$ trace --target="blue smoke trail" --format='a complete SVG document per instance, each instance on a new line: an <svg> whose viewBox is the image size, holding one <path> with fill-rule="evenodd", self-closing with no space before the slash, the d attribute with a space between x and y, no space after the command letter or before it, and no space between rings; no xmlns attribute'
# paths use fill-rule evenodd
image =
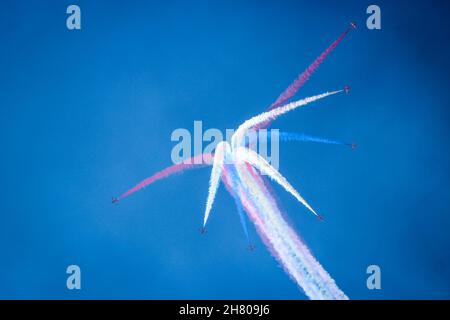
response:
<svg viewBox="0 0 450 320"><path fill-rule="evenodd" d="M236 174L234 171L234 166L230 165L226 165L226 167L231 173L232 171L232 177L231 181L232 185L230 189L228 189L229 192L233 198L237 209L238 215L239 213L240 222L244 231L248 244L251 245L245 216L244 209L238 195L236 193L237 187Z"/></svg>
<svg viewBox="0 0 450 320"><path fill-rule="evenodd" d="M327 144L335 145L339 145L351 147L353 149L357 148L357 144L340 141L311 135L303 133L289 132L279 132L278 136L279 136L280 141L285 142L297 141L306 142L311 142ZM246 140L246 146L247 146L254 142L255 138L251 139L247 135ZM272 136L272 135L268 133L266 136L269 142Z"/></svg>
<svg viewBox="0 0 450 320"><path fill-rule="evenodd" d="M356 148L356 144L352 143L349 143L337 140L334 140L326 138L309 135L304 133L286 132L279 132L279 137L281 141L293 141L314 142L326 144L341 145L348 146L352 148ZM270 135L267 136L270 137Z"/></svg>

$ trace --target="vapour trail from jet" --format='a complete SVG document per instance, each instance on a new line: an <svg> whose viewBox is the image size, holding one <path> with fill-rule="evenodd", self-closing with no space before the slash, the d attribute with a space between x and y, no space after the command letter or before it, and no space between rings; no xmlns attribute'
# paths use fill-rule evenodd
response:
<svg viewBox="0 0 450 320"><path fill-rule="evenodd" d="M356 23L351 22L349 26L338 38L334 41L300 74L298 76L280 95L277 99L267 110L271 110L276 108L284 104L295 95L298 91L309 79L312 75L319 67L322 63L352 29L356 29L357 27ZM270 125L271 121L270 120L257 127L260 128L265 128Z"/></svg>
<svg viewBox="0 0 450 320"><path fill-rule="evenodd" d="M142 181L116 198L112 199L114 203L144 188L159 180L166 178L176 173L180 173L186 170L208 166L213 159L213 155L208 153L203 153L203 154L193 157L184 162L170 166L158 172ZM198 159L203 159L203 163L199 163Z"/></svg>
<svg viewBox="0 0 450 320"><path fill-rule="evenodd" d="M287 132L281 131L274 134L275 138L282 142L311 142L324 144L339 145L350 147L354 150L357 146L357 143L352 143L336 140L330 139L323 137L316 136L304 133L292 132ZM272 138L272 133L266 132L263 138L260 137L261 131L257 131L257 135L253 135L250 137L246 138L246 145L257 143L264 143L269 142Z"/></svg>
<svg viewBox="0 0 450 320"><path fill-rule="evenodd" d="M344 89L338 90L324 93L302 99L296 101L279 107L255 116L241 124L233 135L232 138L232 147L235 148L245 143L245 136L248 130L252 129L254 127L262 124L268 121L272 121L284 114L313 102L344 91Z"/></svg>
<svg viewBox="0 0 450 320"><path fill-rule="evenodd" d="M311 142L327 144L348 146L354 149L358 146L354 143L350 143L331 139L320 137L315 136L303 133L289 132L280 132L279 135L279 139L282 141L294 141Z"/></svg>
<svg viewBox="0 0 450 320"><path fill-rule="evenodd" d="M339 289L335 282L318 261L314 257L303 241L299 237L295 231L284 218L273 197L264 184L260 176L250 167L245 164L240 164L233 167L227 166L223 171L223 180L226 185L234 185L233 189L239 197L244 209L255 226L258 233L269 250L283 267L290 277L294 280L310 299L319 300L344 300L349 298Z"/></svg>

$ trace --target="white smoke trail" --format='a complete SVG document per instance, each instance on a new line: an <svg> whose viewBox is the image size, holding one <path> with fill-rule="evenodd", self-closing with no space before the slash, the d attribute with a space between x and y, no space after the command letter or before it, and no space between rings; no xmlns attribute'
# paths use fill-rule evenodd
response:
<svg viewBox="0 0 450 320"><path fill-rule="evenodd" d="M235 165L239 181L237 193L240 197L244 207L266 244L274 255L279 261L285 270L304 291L309 298L314 299L349 299L338 287L335 282L331 277L314 257L306 246L284 219L271 194L265 187L262 181L259 177L253 175L246 165L241 163Z"/></svg>
<svg viewBox="0 0 450 320"><path fill-rule="evenodd" d="M248 130L257 125L265 122L269 120L275 120L279 116L284 114L297 108L318 100L344 91L345 90L338 90L336 91L328 92L299 100L282 106L260 114L251 118L240 125L232 137L232 147L235 148L242 145L245 141L244 140L245 134Z"/></svg>
<svg viewBox="0 0 450 320"><path fill-rule="evenodd" d="M319 217L319 216L315 211L306 201L295 189L286 179L281 173L274 168L261 156L251 149L240 147L235 150L236 162L243 161L247 162L255 167L260 171L267 175L273 180L279 184L287 191L290 193L301 203L315 215Z"/></svg>
<svg viewBox="0 0 450 320"><path fill-rule="evenodd" d="M217 144L214 155L213 165L210 178L208 195L206 205L203 227L205 227L207 221L218 189L219 185L225 157L226 153L230 153L230 147L228 143L224 141L222 141Z"/></svg>

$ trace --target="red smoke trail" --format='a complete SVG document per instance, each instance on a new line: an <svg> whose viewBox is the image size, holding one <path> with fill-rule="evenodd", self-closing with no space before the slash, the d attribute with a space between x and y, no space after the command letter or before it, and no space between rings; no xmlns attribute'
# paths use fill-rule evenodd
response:
<svg viewBox="0 0 450 320"><path fill-rule="evenodd" d="M156 173L150 177L144 180L138 184L121 195L117 198L113 199L113 202L116 202L157 181L165 178L176 173L195 168L199 168L204 166L208 166L212 162L213 156L211 153L205 153L191 158L182 163L173 165L162 170ZM203 163L198 164L199 158L203 158Z"/></svg>
<svg viewBox="0 0 450 320"><path fill-rule="evenodd" d="M267 110L271 110L276 108L284 104L295 95L298 91L307 81L310 77L318 68L321 64L342 40L352 29L356 29L356 23L351 22L349 27L319 56L309 65L307 69L302 72L288 87L285 91L283 91L277 99ZM268 127L272 121L268 121L254 128L256 129Z"/></svg>

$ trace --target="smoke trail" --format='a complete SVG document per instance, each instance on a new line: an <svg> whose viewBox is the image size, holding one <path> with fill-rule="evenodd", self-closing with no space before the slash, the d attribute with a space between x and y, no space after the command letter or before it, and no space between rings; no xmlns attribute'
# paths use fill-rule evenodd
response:
<svg viewBox="0 0 450 320"><path fill-rule="evenodd" d="M334 49L339 43L350 31L352 29L356 28L356 24L352 22L348 28L319 56L315 59L311 65L309 65L307 69L302 72L284 92L282 92L275 102L269 107L269 111L282 105L291 98L295 95L300 88L309 78L317 69L326 58Z"/></svg>
<svg viewBox="0 0 450 320"><path fill-rule="evenodd" d="M114 203L150 185L156 181L163 179L176 173L182 172L186 170L208 166L212 162L213 154L205 153L191 158L182 163L176 164L166 168L156 173L150 177L144 180L125 192L121 195L113 200ZM200 159L203 159L203 163L198 164Z"/></svg>
<svg viewBox="0 0 450 320"><path fill-rule="evenodd" d="M326 144L337 145L341 145L350 147L354 149L358 146L354 143L350 143L337 140L328 139L328 138L321 137L310 135L304 133L288 132L282 132L284 131L278 133L278 137L280 141L287 142L294 141L309 142L313 142ZM251 137L254 139L247 139L246 135L246 146L255 143L259 138L259 136ZM268 140L267 141L271 140L272 136L268 134L263 138Z"/></svg>
<svg viewBox="0 0 450 320"><path fill-rule="evenodd" d="M244 233L248 244L249 243L250 245L250 240L248 232L248 229L244 214L244 210L240 201L236 194L235 196L232 196L235 202L236 208L239 215L241 225L244 231Z"/></svg>
<svg viewBox="0 0 450 320"><path fill-rule="evenodd" d="M315 215L319 218L319 216L299 193L295 189L281 174L266 161L263 157L259 155L255 152L247 148L240 147L235 151L236 155L237 161L243 161L247 162L262 172L266 174L273 180L279 184L287 191L290 193L301 203Z"/></svg>
<svg viewBox="0 0 450 320"><path fill-rule="evenodd" d="M327 57L337 46L351 30L357 27L355 22L351 22L349 27L328 47L300 74L298 76L280 95L272 105L267 110L271 110L276 108L284 104L295 95L302 86L308 81L310 77L318 68L321 64ZM256 126L259 128L267 128L270 124L272 120L268 120Z"/></svg>
<svg viewBox="0 0 450 320"><path fill-rule="evenodd" d="M263 123L268 120L274 120L281 115L300 107L324 98L345 91L343 90L335 90L337 91L328 92L310 97L305 98L265 112L261 114L257 115L246 121L238 127L232 138L232 147L235 148L242 145L246 132L253 127Z"/></svg>
<svg viewBox="0 0 450 320"><path fill-rule="evenodd" d="M225 179L226 175L225 171L229 171L233 172L234 170L234 166L232 165L227 164L222 172L222 180L227 190L230 194L234 200L236 207L237 211L239 215L240 222L247 240L247 242L250 246L250 239L249 235L243 207L238 195L237 196L236 191L238 187L238 182L234 179L227 180Z"/></svg>
<svg viewBox="0 0 450 320"><path fill-rule="evenodd" d="M314 299L348 299L346 295L339 289L333 280L311 253L295 232L283 218L281 213L271 195L257 175L252 174L246 165L235 165L240 181L236 190L246 211L264 242L275 257L281 264L285 270L304 291L309 298ZM224 179L229 184L229 180L233 179L231 170L224 170Z"/></svg>
<svg viewBox="0 0 450 320"><path fill-rule="evenodd" d="M204 217L203 227L205 227L213 204L218 187L219 187L220 179L224 162L225 155L230 153L230 148L229 144L225 141L220 141L216 147L214 155L213 166L211 173L210 180L208 195Z"/></svg>
<svg viewBox="0 0 450 320"><path fill-rule="evenodd" d="M356 148L356 144L339 141L321 137L314 136L302 133L286 132L280 132L279 135L280 140L285 141L295 141L314 142L327 144L349 146L347 147Z"/></svg>

